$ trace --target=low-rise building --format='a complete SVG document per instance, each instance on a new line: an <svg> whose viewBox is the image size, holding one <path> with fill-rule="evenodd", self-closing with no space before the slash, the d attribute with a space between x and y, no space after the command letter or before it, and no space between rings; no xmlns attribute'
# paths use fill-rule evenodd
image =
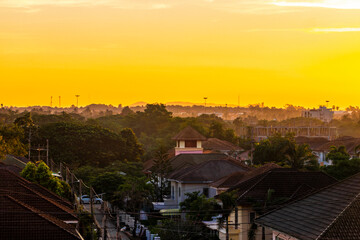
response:
<svg viewBox="0 0 360 240"><path fill-rule="evenodd" d="M328 108L324 106L322 106L318 108L320 109L312 109L304 110L302 113L302 117L307 118L313 118L318 119L324 122L328 123L333 119L334 113L331 108Z"/></svg>
<svg viewBox="0 0 360 240"><path fill-rule="evenodd" d="M266 228L266 232L270 235L265 239L280 240L300 240L298 239L315 240L350 239L360 239L360 220L359 216L360 204L360 173L349 178L320 190L295 202L289 204L262 216L254 222Z"/></svg>
<svg viewBox="0 0 360 240"><path fill-rule="evenodd" d="M238 240L247 240L249 234L253 234L257 240L262 239L262 229L258 228L254 228L254 222L255 218L283 204L293 201L313 192L337 182L338 181L322 172L303 172L291 169L281 168L272 168L272 169L248 179L247 177L236 186L228 189L228 193L234 191L237 197L236 207L231 213L228 218L228 231L224 228L219 229L219 238L223 240L227 239ZM269 229L265 232L266 236L272 233Z"/></svg>

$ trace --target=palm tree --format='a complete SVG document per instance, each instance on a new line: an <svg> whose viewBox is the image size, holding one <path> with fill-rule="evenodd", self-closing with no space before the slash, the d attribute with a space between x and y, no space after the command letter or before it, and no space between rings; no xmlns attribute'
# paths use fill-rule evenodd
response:
<svg viewBox="0 0 360 240"><path fill-rule="evenodd" d="M286 156L286 162L291 168L298 169L302 169L306 168L310 170L316 170L319 166L316 155L312 153L312 151L309 146L309 145L305 144L297 145L299 144L295 144L290 146L289 147Z"/></svg>

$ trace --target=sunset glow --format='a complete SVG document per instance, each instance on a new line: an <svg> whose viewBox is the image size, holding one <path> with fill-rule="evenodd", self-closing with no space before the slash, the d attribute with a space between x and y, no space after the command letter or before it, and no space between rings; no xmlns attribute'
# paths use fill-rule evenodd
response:
<svg viewBox="0 0 360 240"><path fill-rule="evenodd" d="M171 102L178 101L202 103L205 95L209 103L234 104L246 105L262 102L266 105L282 107L286 104L302 105L312 107L323 103L327 100L338 106L359 105L360 73L358 69L360 54L360 0L251 0L100 0L0 0L0 82L1 86L0 103L10 106L49 105L51 95L56 99L62 95L62 106L69 106L75 103L75 95L80 94L79 105L85 105L93 103L118 104L128 105L138 101L153 102Z"/></svg>

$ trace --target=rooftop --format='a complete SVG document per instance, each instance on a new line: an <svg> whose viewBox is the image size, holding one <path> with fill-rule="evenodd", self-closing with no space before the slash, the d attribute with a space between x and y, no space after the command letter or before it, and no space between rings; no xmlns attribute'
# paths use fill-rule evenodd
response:
<svg viewBox="0 0 360 240"><path fill-rule="evenodd" d="M180 169L174 172L168 176L168 179L176 180L182 182L195 183L207 183L215 181L222 177L226 176L235 172L244 172L249 171L250 168L239 161L234 160L230 159L225 159L221 160L212 160L205 162L201 163L197 165L186 168Z"/></svg>
<svg viewBox="0 0 360 240"><path fill-rule="evenodd" d="M191 126L187 126L187 127L181 130L177 135L172 138L174 140L190 140L205 141L206 139L206 137L205 137L193 128Z"/></svg>
<svg viewBox="0 0 360 240"><path fill-rule="evenodd" d="M360 220L359 216L360 206L360 173L347 179L322 189L314 193L283 207L268 213L255 221L260 224L297 238L307 240L317 239L321 240L340 239L347 239L351 240L360 239Z"/></svg>

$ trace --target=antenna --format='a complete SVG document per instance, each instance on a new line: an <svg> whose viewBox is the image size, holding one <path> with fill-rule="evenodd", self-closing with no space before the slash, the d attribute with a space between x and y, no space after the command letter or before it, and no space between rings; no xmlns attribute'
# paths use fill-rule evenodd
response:
<svg viewBox="0 0 360 240"><path fill-rule="evenodd" d="M78 102L80 95L75 95L75 96L77 99L77 109L78 107Z"/></svg>

